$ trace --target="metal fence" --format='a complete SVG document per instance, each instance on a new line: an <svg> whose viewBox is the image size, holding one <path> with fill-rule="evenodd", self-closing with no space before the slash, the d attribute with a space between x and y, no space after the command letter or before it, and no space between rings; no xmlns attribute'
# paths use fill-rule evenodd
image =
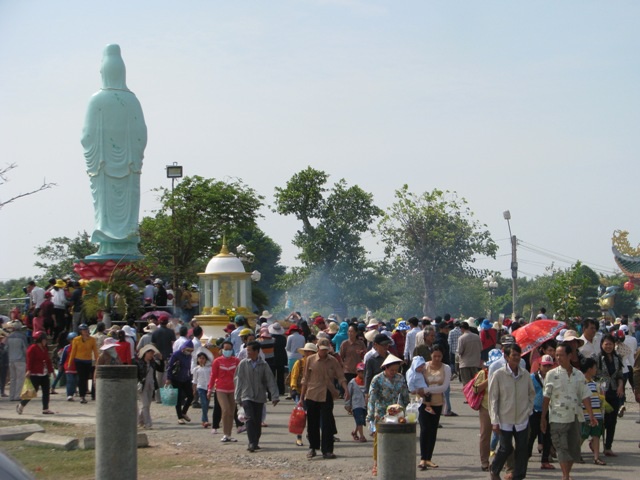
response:
<svg viewBox="0 0 640 480"><path fill-rule="evenodd" d="M24 311L24 308L29 297L25 297L11 298L0 298L0 314L3 315L9 316L10 310L17 306L22 311Z"/></svg>

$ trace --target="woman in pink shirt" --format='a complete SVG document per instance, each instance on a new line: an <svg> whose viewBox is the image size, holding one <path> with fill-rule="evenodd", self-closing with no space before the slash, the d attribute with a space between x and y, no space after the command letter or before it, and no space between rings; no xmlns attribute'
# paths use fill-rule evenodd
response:
<svg viewBox="0 0 640 480"><path fill-rule="evenodd" d="M230 340L226 340L222 345L222 355L216 358L212 363L210 380L208 385L207 398L210 399L213 391L215 390L217 399L220 405L222 414L223 434L221 442L237 442L231 435L236 405L234 396L235 392L235 388L234 377L239 361L234 355L233 345Z"/></svg>

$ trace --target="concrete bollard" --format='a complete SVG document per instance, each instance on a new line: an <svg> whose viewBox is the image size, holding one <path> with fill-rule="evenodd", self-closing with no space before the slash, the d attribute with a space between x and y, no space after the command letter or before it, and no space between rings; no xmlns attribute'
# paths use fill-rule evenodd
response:
<svg viewBox="0 0 640 480"><path fill-rule="evenodd" d="M394 423L378 423L376 426L377 431L378 465L378 478L381 480L412 480L416 478L416 423L392 424Z"/></svg>
<svg viewBox="0 0 640 480"><path fill-rule="evenodd" d="M97 366L96 377L96 411L95 474L96 480L136 480L137 473L137 367L128 365L116 365L112 366Z"/></svg>

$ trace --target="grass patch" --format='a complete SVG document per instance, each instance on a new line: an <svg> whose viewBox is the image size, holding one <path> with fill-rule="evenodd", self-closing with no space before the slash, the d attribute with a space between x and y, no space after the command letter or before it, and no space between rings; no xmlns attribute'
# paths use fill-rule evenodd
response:
<svg viewBox="0 0 640 480"><path fill-rule="evenodd" d="M38 479L50 479L71 478L80 480L95 478L95 464L94 451L77 450L67 451L58 450L45 447L27 445L22 441L8 441L1 444L5 451L19 462Z"/></svg>
<svg viewBox="0 0 640 480"><path fill-rule="evenodd" d="M74 450L68 451L53 449L48 447L27 445L24 441L5 441L0 443L0 448L20 463L39 480L58 480L62 478L68 478L76 480L87 480L95 478L95 450ZM194 468L193 459L189 455L178 454L154 447L138 449L137 466L139 480L152 479L156 480L158 476L175 480L191 480L195 474L203 474L208 472L210 468L205 459L200 466ZM0 427L36 423L44 428L46 433L81 438L95 435L95 425L78 425L53 422L0 420Z"/></svg>

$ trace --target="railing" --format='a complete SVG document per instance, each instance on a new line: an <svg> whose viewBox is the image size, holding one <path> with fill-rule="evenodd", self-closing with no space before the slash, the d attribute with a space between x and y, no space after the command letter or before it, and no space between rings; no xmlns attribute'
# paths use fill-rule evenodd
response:
<svg viewBox="0 0 640 480"><path fill-rule="evenodd" d="M21 312L24 310L24 307L29 297L21 297L17 298L0 298L0 314L8 316L12 308L16 307L16 306L20 308Z"/></svg>

